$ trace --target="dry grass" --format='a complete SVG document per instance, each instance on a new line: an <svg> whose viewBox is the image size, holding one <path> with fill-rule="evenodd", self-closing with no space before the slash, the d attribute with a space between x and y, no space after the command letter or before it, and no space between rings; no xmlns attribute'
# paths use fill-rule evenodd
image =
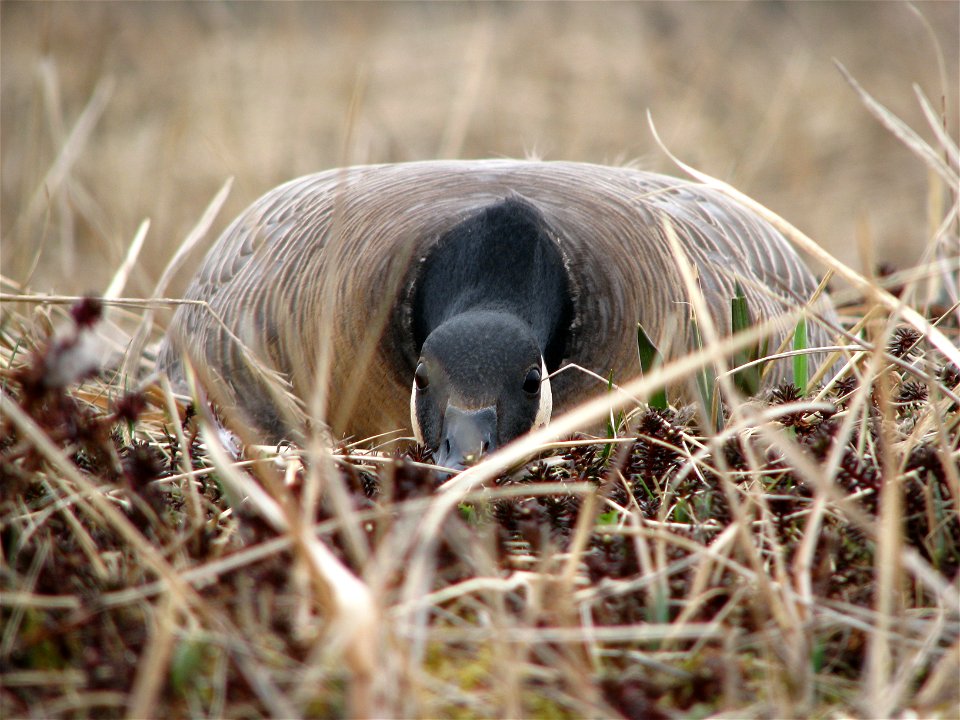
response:
<svg viewBox="0 0 960 720"><path fill-rule="evenodd" d="M858 240L868 241L877 259L905 268L927 243L926 169L866 113L832 63L838 58L868 90L915 129L927 127L910 85L917 82L938 110L957 107L960 10L955 2L925 3L919 8L932 30L904 3L584 4L290 4L42 3L2 2L0 141L3 147L2 226L5 274L23 281L38 249L44 248L31 284L38 290L72 294L105 289L143 218L153 220L142 257L131 277L130 294L148 295L169 256L226 178L237 178L216 230L267 189L298 175L350 163L539 154L546 158L611 162L634 160L653 170L675 171L653 142L644 119L649 108L666 143L689 163L729 182L790 220L848 264L862 268ZM85 107L93 127L77 137ZM956 137L958 118L950 111L946 130ZM61 182L42 184L55 165ZM186 274L171 289L183 290Z"/></svg>
<svg viewBox="0 0 960 720"><path fill-rule="evenodd" d="M958 268L956 113L940 114L941 87L955 93L956 78L939 78L936 45L909 7L896 5L630 6L371 6L36 5L3 3L3 313L0 322L0 716L207 716L720 717L954 716L960 700L960 410ZM275 181L347 160L403 160L435 155L519 154L534 145L551 157L598 160L651 153L642 113L648 105L668 147L772 207L836 253L820 260L854 289L844 309L844 373L837 382L802 393L786 385L767 398L742 399L721 372L726 408L721 429L706 432L693 409L648 410L632 401L752 343L749 333L648 374L436 488L420 447L376 454L365 448L249 449L241 461L226 453L206 403L185 415L137 345L155 336L154 313L163 321L167 258L212 233L225 176L238 177L221 215L229 216ZM957 4L922 6L944 45L943 65L955 73ZM566 442L574 430L621 410L611 438ZM880 281L871 277L874 259L910 260L916 267ZM829 62L833 54L895 115L846 84ZM111 289L103 305L65 297L89 288ZM517 466L538 448L551 451L536 464ZM773 217L798 245L807 237ZM37 297L36 288L54 287L61 297Z"/></svg>

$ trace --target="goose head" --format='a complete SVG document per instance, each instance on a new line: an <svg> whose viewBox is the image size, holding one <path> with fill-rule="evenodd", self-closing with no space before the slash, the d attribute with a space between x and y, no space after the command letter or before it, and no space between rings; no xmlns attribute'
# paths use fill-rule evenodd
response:
<svg viewBox="0 0 960 720"><path fill-rule="evenodd" d="M552 392L542 353L531 329L520 319L505 310L483 310L459 314L437 327L424 342L414 375L410 403L411 423L418 441L431 448L437 465L459 471L525 432L548 424L552 409Z"/></svg>

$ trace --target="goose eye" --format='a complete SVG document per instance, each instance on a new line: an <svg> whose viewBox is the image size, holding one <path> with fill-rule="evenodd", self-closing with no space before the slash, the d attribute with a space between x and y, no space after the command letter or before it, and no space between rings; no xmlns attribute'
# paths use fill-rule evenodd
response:
<svg viewBox="0 0 960 720"><path fill-rule="evenodd" d="M527 373L523 385L524 392L530 395L534 395L538 393L540 389L541 379L541 372L539 368L533 367Z"/></svg>
<svg viewBox="0 0 960 720"><path fill-rule="evenodd" d="M427 388L429 384L429 379L427 373L427 369L425 364L422 362L418 364L415 373L415 383L418 390L423 390Z"/></svg>

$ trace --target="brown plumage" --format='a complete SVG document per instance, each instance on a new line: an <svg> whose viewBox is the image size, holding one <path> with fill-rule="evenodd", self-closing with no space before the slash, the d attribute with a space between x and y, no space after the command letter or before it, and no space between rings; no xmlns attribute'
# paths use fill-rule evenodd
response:
<svg viewBox="0 0 960 720"><path fill-rule="evenodd" d="M414 302L426 260L441 238L484 209L512 198L539 211L563 260L572 315L566 318L558 350L543 352L549 372L571 362L623 383L638 373L636 323L671 356L689 345L687 294L663 231L666 217L696 269L713 319L722 331L730 332L730 301L739 280L755 318L774 317L809 300L818 283L784 238L770 225L715 190L678 179L627 168L563 162L489 161L442 161L346 168L303 177L268 192L232 223L210 251L185 297L208 302L208 306L184 305L175 312L158 364L176 380L182 379L181 350L191 357L219 401L238 410L267 439L294 435L310 401L322 352L330 352L328 418L334 432L360 438L396 429L410 430L411 385L424 338L417 336ZM573 369L552 379L553 412L557 414L605 388L597 380ZM265 384L262 369L273 371L297 401ZM826 344L828 333L815 324L809 330L811 345ZM823 297L813 309L833 319L829 299ZM792 321L771 339L771 350L792 327Z"/></svg>

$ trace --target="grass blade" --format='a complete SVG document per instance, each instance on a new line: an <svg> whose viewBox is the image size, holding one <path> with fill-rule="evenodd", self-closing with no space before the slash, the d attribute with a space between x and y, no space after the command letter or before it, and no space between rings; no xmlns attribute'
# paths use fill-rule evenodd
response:
<svg viewBox="0 0 960 720"><path fill-rule="evenodd" d="M705 426L719 429L719 408L715 391L716 383L716 373L711 363L706 363L696 374L696 383L704 414ZM703 350L703 340L696 318L690 318L691 330L695 350Z"/></svg>
<svg viewBox="0 0 960 720"><path fill-rule="evenodd" d="M753 326L753 320L746 297L738 281L735 286L735 295L731 300L731 327L734 334L747 330ZM756 395L760 388L760 383L763 365L757 364L738 371L733 376L734 383L740 392L749 397ZM758 360L760 356L760 347L758 342L753 345L735 353L735 364L741 366Z"/></svg>
<svg viewBox="0 0 960 720"><path fill-rule="evenodd" d="M798 388L802 394L806 394L809 377L808 370L808 354L802 353L793 357L793 366L794 384ZM806 319L802 317L798 322L794 332L793 349L796 351L807 351L808 345Z"/></svg>
<svg viewBox="0 0 960 720"><path fill-rule="evenodd" d="M663 357L657 348L643 329L642 324L638 323L637 328L637 340L641 371L644 376L663 364ZM668 403L665 388L661 388L651 395L648 402L649 406L659 409L667 409Z"/></svg>

